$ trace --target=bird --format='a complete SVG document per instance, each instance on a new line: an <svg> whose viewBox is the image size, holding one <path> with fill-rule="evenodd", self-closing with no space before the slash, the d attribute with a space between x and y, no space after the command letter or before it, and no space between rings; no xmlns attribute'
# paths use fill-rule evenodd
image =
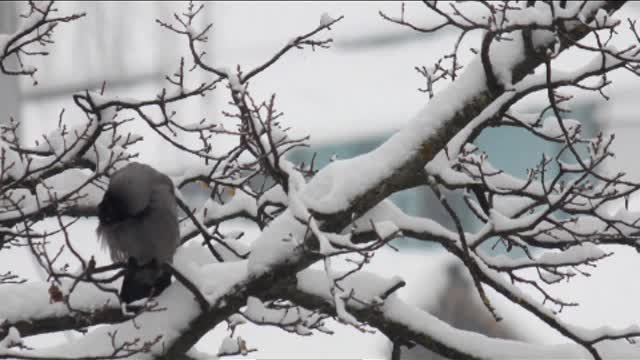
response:
<svg viewBox="0 0 640 360"><path fill-rule="evenodd" d="M179 225L177 213L177 202L173 182L169 177L148 165L136 162L132 162L112 173L109 184L97 209L99 223L97 229L97 234L103 246L108 248L112 261L125 263L124 276L119 294L121 302L128 304L144 298L157 296L171 284L171 273L163 265L172 263L179 241Z"/></svg>

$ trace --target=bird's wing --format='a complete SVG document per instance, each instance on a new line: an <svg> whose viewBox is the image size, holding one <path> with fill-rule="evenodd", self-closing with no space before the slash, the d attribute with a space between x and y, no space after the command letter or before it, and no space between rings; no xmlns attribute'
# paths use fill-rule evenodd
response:
<svg viewBox="0 0 640 360"><path fill-rule="evenodd" d="M157 177L157 171L150 166L135 162L133 162L115 172L112 176L109 186L108 191L114 194L121 201L126 205L127 214L133 216L138 214L144 210L149 204L152 190L151 185Z"/></svg>
<svg viewBox="0 0 640 360"><path fill-rule="evenodd" d="M173 183L170 178L147 165L133 162L115 172L112 176L108 191L116 195L118 199L126 204L128 217L123 221L117 224L99 227L99 233L110 249L112 258L117 261L122 261L124 257L132 256L137 259L143 264L154 258L161 262L171 262L179 241L179 229L177 215L177 207Z"/></svg>

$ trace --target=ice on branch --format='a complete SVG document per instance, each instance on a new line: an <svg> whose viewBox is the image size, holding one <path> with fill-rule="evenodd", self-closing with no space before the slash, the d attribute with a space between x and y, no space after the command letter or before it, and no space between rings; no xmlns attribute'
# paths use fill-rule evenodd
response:
<svg viewBox="0 0 640 360"><path fill-rule="evenodd" d="M230 337L226 337L221 344L218 351L218 356L233 355L246 355L250 352L255 351L255 349L250 349L248 348L245 340L240 337L234 338Z"/></svg>
<svg viewBox="0 0 640 360"><path fill-rule="evenodd" d="M322 27L330 25L331 23L335 21L336 20L332 17L326 12L323 12L320 18L320 26L322 26Z"/></svg>
<svg viewBox="0 0 640 360"><path fill-rule="evenodd" d="M376 232L379 237L383 239L387 239L400 234L401 232L397 225L391 221L383 221L374 223L374 227Z"/></svg>

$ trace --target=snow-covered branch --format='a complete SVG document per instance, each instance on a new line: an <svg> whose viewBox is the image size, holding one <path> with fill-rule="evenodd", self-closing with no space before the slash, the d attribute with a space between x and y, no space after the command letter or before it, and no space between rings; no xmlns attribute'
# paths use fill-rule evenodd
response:
<svg viewBox="0 0 640 360"><path fill-rule="evenodd" d="M38 84L34 77L35 74L38 69L25 63L26 58L33 56L47 56L49 52L43 49L53 42L53 37L54 29L61 24L75 21L85 16L85 13L79 13L68 15L59 15L54 1L29 1L26 13L21 15L23 20L18 29L11 34L0 34L0 71L5 74L10 75L26 75L34 78L34 84ZM17 67L9 65L8 59L16 60Z"/></svg>

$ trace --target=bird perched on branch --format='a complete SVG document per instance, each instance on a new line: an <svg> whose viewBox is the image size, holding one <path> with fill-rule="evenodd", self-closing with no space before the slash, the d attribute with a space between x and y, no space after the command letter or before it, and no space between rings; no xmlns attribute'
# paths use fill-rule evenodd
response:
<svg viewBox="0 0 640 360"><path fill-rule="evenodd" d="M163 264L171 263L179 241L179 231L177 213L177 206L173 183L169 177L148 165L133 162L118 170L112 175L110 183L98 208L99 223L97 233L103 244L109 249L112 260L118 262L126 262L125 274L120 293L121 301L127 304L143 298L158 295L171 284L171 274L164 269Z"/></svg>

